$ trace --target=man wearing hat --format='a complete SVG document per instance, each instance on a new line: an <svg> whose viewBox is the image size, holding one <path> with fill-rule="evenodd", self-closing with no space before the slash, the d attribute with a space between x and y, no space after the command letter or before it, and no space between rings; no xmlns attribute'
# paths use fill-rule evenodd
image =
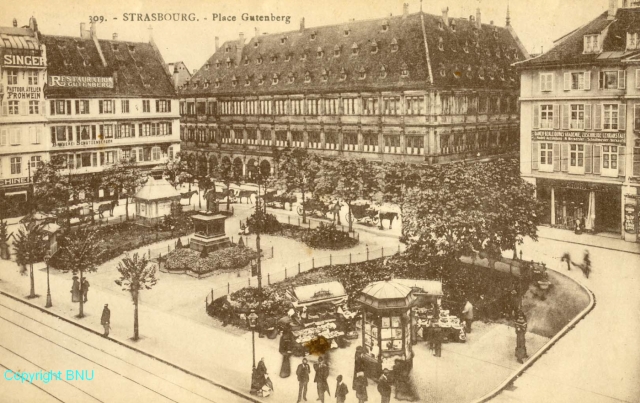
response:
<svg viewBox="0 0 640 403"><path fill-rule="evenodd" d="M378 391L381 396L381 403L389 403L391 394L391 386L389 378L389 369L385 368L382 375L378 381Z"/></svg>
<svg viewBox="0 0 640 403"><path fill-rule="evenodd" d="M108 337L110 328L110 311L108 307L108 304L105 304L103 310L101 318L101 324L104 328L104 332L103 335L104 337Z"/></svg>

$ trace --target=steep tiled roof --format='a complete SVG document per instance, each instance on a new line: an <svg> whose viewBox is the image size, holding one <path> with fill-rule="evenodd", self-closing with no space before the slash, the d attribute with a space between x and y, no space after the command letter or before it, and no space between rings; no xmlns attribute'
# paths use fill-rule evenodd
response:
<svg viewBox="0 0 640 403"><path fill-rule="evenodd" d="M365 21L352 21L334 25L253 37L242 46L239 40L225 42L193 76L188 84L179 91L182 96L261 94L422 88L431 85L420 13ZM456 30L444 25L441 17L423 14L434 85L455 88L515 88L517 84L511 62L525 59L511 33L506 29L484 24L480 30L475 29L475 23L464 19L450 19ZM274 74L278 79L278 85L271 85ZM265 84L257 84L261 77ZM358 55L352 54L355 48ZM248 77L250 84L245 86ZM236 46L241 46L239 53Z"/></svg>
<svg viewBox="0 0 640 403"><path fill-rule="evenodd" d="M580 64L585 63L592 64L602 60L609 62L613 59L625 57L638 51L626 52L626 32L640 32L640 8L622 8L617 10L615 18L611 20L607 20L608 12L604 12L593 20L569 34L556 46L540 56L517 64L518 67L525 68L557 65L558 64ZM602 41L602 53L584 53L584 35L599 34L604 33Z"/></svg>
<svg viewBox="0 0 640 403"><path fill-rule="evenodd" d="M43 42L46 46L48 75L56 75L90 77L113 77L115 72L114 88L84 88L46 87L45 92L47 97L60 97L71 96L75 97L124 96L175 97L175 90L161 58L156 52L151 44L147 43L105 40L99 40L100 47L108 66L103 66L99 53L92 39L83 39L76 37L50 36L43 36Z"/></svg>

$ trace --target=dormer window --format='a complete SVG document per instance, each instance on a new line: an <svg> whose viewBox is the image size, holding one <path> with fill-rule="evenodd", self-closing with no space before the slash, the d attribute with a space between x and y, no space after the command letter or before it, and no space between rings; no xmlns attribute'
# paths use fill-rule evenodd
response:
<svg viewBox="0 0 640 403"><path fill-rule="evenodd" d="M472 79L473 77L473 71L471 66L467 66L466 71L466 78L468 79Z"/></svg>
<svg viewBox="0 0 640 403"><path fill-rule="evenodd" d="M485 73L484 68L480 67L478 71L478 75L479 79L484 80L485 78Z"/></svg>
<svg viewBox="0 0 640 403"><path fill-rule="evenodd" d="M135 46L131 45L129 45L128 48L131 53L135 53Z"/></svg>
<svg viewBox="0 0 640 403"><path fill-rule="evenodd" d="M304 82L306 83L310 83L311 81L311 76L309 72L306 72L304 78Z"/></svg>
<svg viewBox="0 0 640 403"><path fill-rule="evenodd" d="M307 58L307 53L306 51L301 54L300 59L301 61L305 61Z"/></svg>
<svg viewBox="0 0 640 403"><path fill-rule="evenodd" d="M352 56L358 55L359 49L359 48L357 44L358 43L355 43L351 46Z"/></svg>
<svg viewBox="0 0 640 403"><path fill-rule="evenodd" d="M262 56L259 56L256 60L256 64L259 65L261 65L263 61L263 60Z"/></svg>
<svg viewBox="0 0 640 403"><path fill-rule="evenodd" d="M227 68L230 68L232 63L231 59L229 58L226 59L226 64Z"/></svg>
<svg viewBox="0 0 640 403"><path fill-rule="evenodd" d="M320 47L318 47L317 52L317 56L318 58L322 58L324 55L323 49Z"/></svg>
<svg viewBox="0 0 640 403"><path fill-rule="evenodd" d="M382 27L382 31L384 32L388 31L389 27L389 22L390 21L386 20L384 22L383 20Z"/></svg>
<svg viewBox="0 0 640 403"><path fill-rule="evenodd" d="M459 79L462 77L462 73L459 67L457 66L452 69L453 70L452 73L454 77L454 78Z"/></svg>
<svg viewBox="0 0 640 403"><path fill-rule="evenodd" d="M438 71L441 77L446 77L446 71L445 67L443 63L440 63L438 69Z"/></svg>
<svg viewBox="0 0 640 403"><path fill-rule="evenodd" d="M254 46L256 49L259 45L259 42L257 41L254 42Z"/></svg>
<svg viewBox="0 0 640 403"><path fill-rule="evenodd" d="M277 60L277 55L272 55L271 58L271 63L275 63Z"/></svg>
<svg viewBox="0 0 640 403"><path fill-rule="evenodd" d="M487 71L487 76L488 76L490 80L494 80L495 78L495 73L493 69L489 68Z"/></svg>
<svg viewBox="0 0 640 403"><path fill-rule="evenodd" d="M327 82L328 80L328 71L325 69L323 69L321 77L322 82Z"/></svg>
<svg viewBox="0 0 640 403"><path fill-rule="evenodd" d="M235 87L237 86L238 82L238 81L235 75L232 78L232 86Z"/></svg>
<svg viewBox="0 0 640 403"><path fill-rule="evenodd" d="M312 41L316 39L317 36L316 32L312 32L310 36L310 38Z"/></svg>
<svg viewBox="0 0 640 403"><path fill-rule="evenodd" d="M339 77L340 81L345 81L347 77L347 75L346 70L343 68L341 68L340 75Z"/></svg>
<svg viewBox="0 0 640 403"><path fill-rule="evenodd" d="M228 45L225 49L225 53L229 53L230 49L230 48Z"/></svg>
<svg viewBox="0 0 640 403"><path fill-rule="evenodd" d="M216 60L215 65L216 63L216 68L219 68L220 66L220 61Z"/></svg>
<svg viewBox="0 0 640 403"><path fill-rule="evenodd" d="M378 53L378 45L376 41L373 41L371 44L371 53L374 54Z"/></svg>
<svg viewBox="0 0 640 403"><path fill-rule="evenodd" d="M362 66L358 72L359 76L359 80L364 80L366 77L366 70Z"/></svg>
<svg viewBox="0 0 640 403"><path fill-rule="evenodd" d="M409 76L409 72L408 67L406 63L403 63L401 67L401 78L406 78Z"/></svg>
<svg viewBox="0 0 640 403"><path fill-rule="evenodd" d="M514 50L514 54L513 57L515 60L519 60L519 56L518 52Z"/></svg>
<svg viewBox="0 0 640 403"><path fill-rule="evenodd" d="M210 83L210 82L209 80L205 80L204 87L205 89L209 87Z"/></svg>
<svg viewBox="0 0 640 403"><path fill-rule="evenodd" d="M500 71L499 78L501 81L505 81L505 73L504 69L501 69Z"/></svg>
<svg viewBox="0 0 640 403"><path fill-rule="evenodd" d="M205 70L209 70L210 66L209 62L208 64L207 62L205 65Z"/></svg>
<svg viewBox="0 0 640 403"><path fill-rule="evenodd" d="M272 85L277 85L279 81L278 75L276 74L274 74L272 78Z"/></svg>
<svg viewBox="0 0 640 403"><path fill-rule="evenodd" d="M597 53L599 50L599 44L598 35L585 35L584 38L584 53Z"/></svg>
<svg viewBox="0 0 640 403"><path fill-rule="evenodd" d="M452 31L452 32L456 32L456 23L454 19L452 19L451 22L450 26Z"/></svg>
<svg viewBox="0 0 640 403"><path fill-rule="evenodd" d="M245 76L245 86L249 86L251 84L251 80L249 76Z"/></svg>
<svg viewBox="0 0 640 403"><path fill-rule="evenodd" d="M349 29L345 29L343 32L343 33L345 37L348 36L349 36L350 32L350 30Z"/></svg>
<svg viewBox="0 0 640 403"><path fill-rule="evenodd" d="M281 38L280 42L283 46L286 43L287 39L287 37L285 36Z"/></svg>
<svg viewBox="0 0 640 403"><path fill-rule="evenodd" d="M387 70L386 70L385 66L381 66L379 74L379 78L386 78L387 74Z"/></svg>
<svg viewBox="0 0 640 403"><path fill-rule="evenodd" d="M442 21L438 21L438 26L437 24L438 29L442 31L444 30L444 26Z"/></svg>
<svg viewBox="0 0 640 403"><path fill-rule="evenodd" d="M494 29L493 33L493 37L496 39L498 38L498 34L497 29Z"/></svg>
<svg viewBox="0 0 640 403"><path fill-rule="evenodd" d="M258 78L258 85L263 85L264 83L264 76L261 74Z"/></svg>
<svg viewBox="0 0 640 403"><path fill-rule="evenodd" d="M636 32L637 33L629 33L628 31L627 36L627 50L632 50L640 48L640 45L638 35L640 35Z"/></svg>
<svg viewBox="0 0 640 403"><path fill-rule="evenodd" d="M468 41L465 41L465 42L462 48L464 52L465 53L469 53L469 45Z"/></svg>
<svg viewBox="0 0 640 403"><path fill-rule="evenodd" d="M290 54L286 54L285 57L285 62L289 62L291 59L291 54L289 53Z"/></svg>
<svg viewBox="0 0 640 403"><path fill-rule="evenodd" d="M289 73L288 78L288 82L289 84L293 84L295 80L295 75L294 77L293 73Z"/></svg>
<svg viewBox="0 0 640 403"><path fill-rule="evenodd" d="M334 57L339 57L341 52L340 46L339 45L335 45L334 48Z"/></svg>
<svg viewBox="0 0 640 403"><path fill-rule="evenodd" d="M391 51L393 52L397 52L399 48L397 39L395 38L393 38L391 42Z"/></svg>
<svg viewBox="0 0 640 403"><path fill-rule="evenodd" d="M501 52L499 48L496 48L495 55L497 59L498 57L498 60L501 56Z"/></svg>
<svg viewBox="0 0 640 403"><path fill-rule="evenodd" d="M114 51L118 51L119 49L119 48L118 44L112 44L112 50Z"/></svg>
<svg viewBox="0 0 640 403"><path fill-rule="evenodd" d="M217 78L216 78L214 86L216 87L214 88L219 88L220 86L220 80Z"/></svg>
<svg viewBox="0 0 640 403"><path fill-rule="evenodd" d="M444 42L442 37L439 37L438 40L438 48L440 51L444 51Z"/></svg>
<svg viewBox="0 0 640 403"><path fill-rule="evenodd" d="M249 59L246 55L243 61L243 63L245 66L249 64Z"/></svg>
<svg viewBox="0 0 640 403"><path fill-rule="evenodd" d="M197 88L197 82L193 82L192 86L194 90L195 89Z"/></svg>

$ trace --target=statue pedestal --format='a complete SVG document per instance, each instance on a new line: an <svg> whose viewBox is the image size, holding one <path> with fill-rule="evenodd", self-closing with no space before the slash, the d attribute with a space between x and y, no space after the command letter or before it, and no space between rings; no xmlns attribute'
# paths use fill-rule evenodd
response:
<svg viewBox="0 0 640 403"><path fill-rule="evenodd" d="M209 213L205 213L192 216L194 222L195 234L190 241L190 248L197 251L201 252L206 250L207 253L220 249L231 246L231 242L225 232L225 221L227 216L219 214Z"/></svg>

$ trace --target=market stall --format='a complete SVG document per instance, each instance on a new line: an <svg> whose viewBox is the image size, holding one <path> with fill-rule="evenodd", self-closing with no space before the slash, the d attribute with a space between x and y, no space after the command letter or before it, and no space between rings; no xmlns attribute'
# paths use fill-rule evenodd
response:
<svg viewBox="0 0 640 403"><path fill-rule="evenodd" d="M345 289L341 283L335 281L324 283L307 285L294 288L288 292L292 307L289 314L291 328L295 341L293 352L296 356L301 356L308 352L309 343L323 337L333 348L345 346L344 336L354 327L353 322L356 314L349 311L346 304L348 299Z"/></svg>

